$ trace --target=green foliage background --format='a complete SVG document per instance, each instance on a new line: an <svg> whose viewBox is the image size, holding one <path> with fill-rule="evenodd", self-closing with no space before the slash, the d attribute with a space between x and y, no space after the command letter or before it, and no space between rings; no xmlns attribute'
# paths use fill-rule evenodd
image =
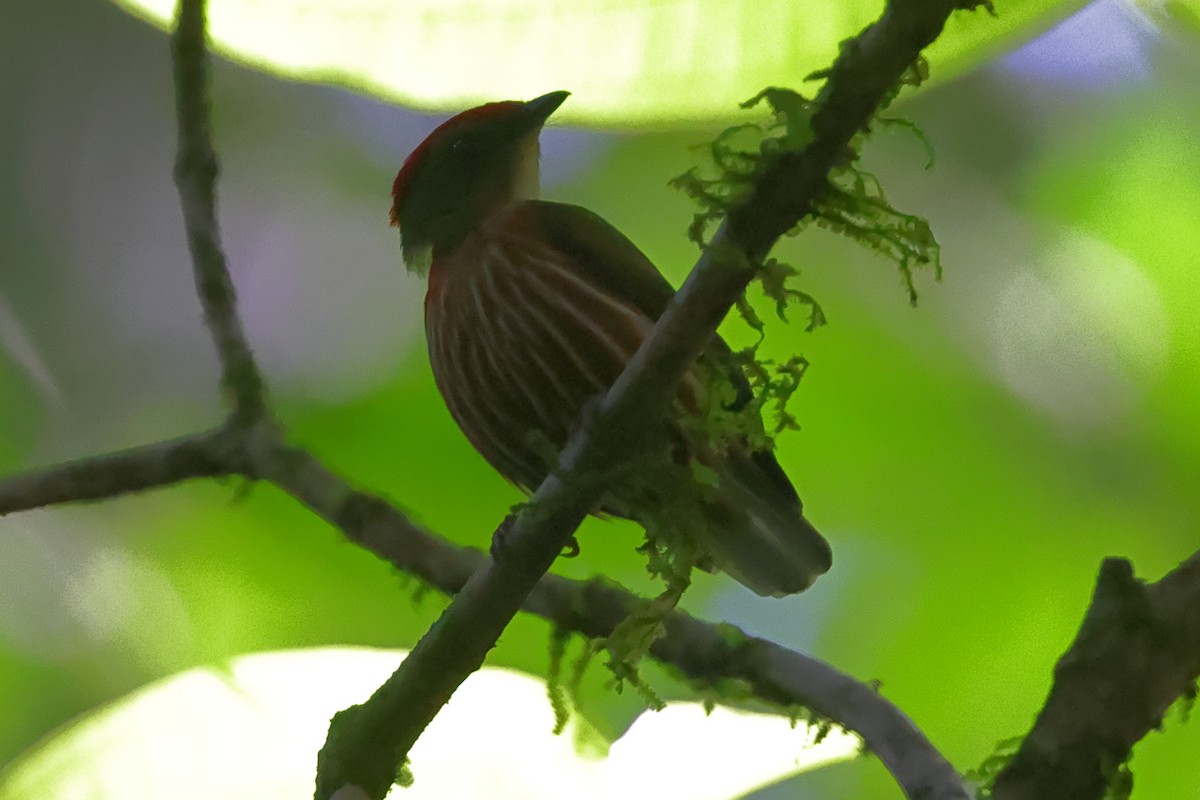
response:
<svg viewBox="0 0 1200 800"><path fill-rule="evenodd" d="M1140 575L1154 579L1195 550L1200 537L1200 348L1195 220L1200 217L1200 109L1195 42L1170 29L1151 49L1147 77L1104 85L1035 80L990 65L945 81L900 105L936 145L937 168L922 173L923 148L900 133L881 133L866 156L896 205L929 218L942 244L944 283L919 275L920 307L912 310L890 264L820 230L786 242L780 255L803 270L798 285L819 299L831 323L813 334L770 321L764 353L782 360L799 350L813 363L793 404L803 430L781 439L781 458L835 549L835 569L807 594L782 601L756 600L724 578L701 578L685 604L811 652L864 679L876 679L961 769L980 763L997 741L1026 731L1085 607L1102 557L1131 557ZM9 263L0 270L1 317L18 320L58 388L48 391L6 335L0 366L0 473L192 430L219 419L213 365L188 285L187 265L169 195L171 131L166 49L160 34L106 4L57 2L32 5L0 28L0 49L15 67L0 84L0 102L14 113L0 129L0 233ZM137 498L0 519L0 764L66 719L163 674L248 651L331 643L411 646L444 602L388 569L271 488L202 482ZM358 484L381 491L437 532L481 548L517 494L486 467L455 429L431 383L420 334L420 285L400 275L399 249L386 223L388 174L433 121L364 134L361 129L395 120L379 109L348 116L336 90L299 86L223 63L215 72L226 226L252 228L298 217L356 242L333 258L227 235L240 283L253 343L261 345L280 411L297 438ZM634 239L677 284L696 255L685 235L693 207L665 182L697 161L691 146L712 135L695 131L564 137L568 163L548 194L596 209ZM1195 760L1200 731L1173 718L1135 751L1136 799L1200 798ZM581 534L582 556L559 567L578 578L600 572L648 592L633 527L590 520ZM787 791L874 799L900 796L879 763L867 759L797 779ZM522 618L504 636L492 662L544 673L550 633L541 621ZM614 734L641 708L637 696L606 691L601 669L587 678L586 711ZM312 302L255 290L267 269L321 276ZM124 209L148 203L137 191L164 200L158 229L121 226ZM362 355L357 329L389 331L386 343ZM317 340L354 363L334 368L308 348ZM651 669L655 689L670 699L687 691ZM749 342L751 333L731 322L728 336Z"/></svg>

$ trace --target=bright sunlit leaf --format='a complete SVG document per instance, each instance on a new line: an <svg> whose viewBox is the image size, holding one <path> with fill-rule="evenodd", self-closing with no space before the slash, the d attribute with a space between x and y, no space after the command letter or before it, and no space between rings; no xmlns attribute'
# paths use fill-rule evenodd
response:
<svg viewBox="0 0 1200 800"><path fill-rule="evenodd" d="M877 18L883 6L879 0L800 2L793 0L661 0L633 3L622 0L410 0L210 0L210 32L217 48L230 57L289 77L337 83L417 107L449 110L487 99L532 97L551 90L568 89L575 94L558 117L575 121L616 125L678 121L721 121L734 115L740 102L769 85L800 87L806 75L830 65L840 43ZM996 0L996 18L981 10L954 14L941 38L926 53L936 80L948 78L1035 34L1083 5L1080 0ZM177 0L114 0L120 5L160 26L169 26Z"/></svg>
<svg viewBox="0 0 1200 800"><path fill-rule="evenodd" d="M355 648L331 648L251 655L235 659L226 670L195 668L137 691L103 709L88 714L26 754L0 776L0 800L134 800L169 797L175 800L291 800L312 795L316 752L323 743L329 719L338 709L364 700L392 671L406 653ZM598 736L573 719L564 735L553 736L554 719L543 680L511 670L487 667L469 678L412 750L411 765L416 784L391 795L415 800L486 797L492 800L556 798L671 797L680 800L725 800L796 773L852 757L861 746L857 737L834 730L818 745L812 745L813 732L778 716L716 708L708 717L698 703L674 703L659 713L647 712L602 756Z"/></svg>

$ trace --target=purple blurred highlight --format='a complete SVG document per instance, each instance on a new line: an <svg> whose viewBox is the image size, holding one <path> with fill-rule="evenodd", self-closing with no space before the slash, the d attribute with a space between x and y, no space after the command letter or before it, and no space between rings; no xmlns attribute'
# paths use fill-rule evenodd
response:
<svg viewBox="0 0 1200 800"><path fill-rule="evenodd" d="M1023 80L1049 86L1060 86L1099 91L1144 82L1153 77L1153 51L1160 41L1158 31L1151 21L1128 0L1096 0L1042 35L1002 58L997 64L1000 70Z"/></svg>

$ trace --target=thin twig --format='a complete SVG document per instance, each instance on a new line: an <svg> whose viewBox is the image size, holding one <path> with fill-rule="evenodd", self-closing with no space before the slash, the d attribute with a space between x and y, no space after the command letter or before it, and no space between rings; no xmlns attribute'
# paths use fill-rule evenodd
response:
<svg viewBox="0 0 1200 800"><path fill-rule="evenodd" d="M1199 551L1159 581L1148 585L1136 579L1129 561L1112 558L1103 562L1091 603L1074 642L1056 665L1051 692L1035 723L1009 765L997 777L992 794L993 800L1038 800L1046 798L1100 799L1117 779L1135 743L1160 726L1167 709L1180 697L1195 699L1200 669L1200 555Z"/></svg>
<svg viewBox="0 0 1200 800"><path fill-rule="evenodd" d="M114 453L71 461L8 477L0 482L0 515L63 503L114 498L122 495L173 484L187 479L219 477L237 471L230 456L231 437L228 429L223 428L166 441L158 442Z"/></svg>
<svg viewBox="0 0 1200 800"><path fill-rule="evenodd" d="M605 472L635 451L645 429L666 409L677 383L752 278L754 260L769 251L775 240L807 214L825 187L828 174L851 139L861 129L925 47L937 37L954 9L978 5L954 0L890 0L881 19L844 46L819 97L812 145L766 172L745 204L735 209L719 232L717 245L706 251L651 333L604 398L594 418L573 436L560 456L559 463L506 531L498 555L484 563L391 677L364 703L336 714L318 761L317 800L327 800L340 786L353 785L382 800L413 744L464 679L479 667L501 633L589 511L599 503ZM742 259L729 259L730 251L743 254Z"/></svg>
<svg viewBox="0 0 1200 800"><path fill-rule="evenodd" d="M178 123L178 152L175 167L175 180L179 191L196 286L222 369L221 388L232 405L234 422L248 424L265 414L265 391L264 384L243 332L237 311L235 293L220 240L215 208L215 184L218 168L211 137L208 86L209 62L206 45L205 0L181 0L176 28L172 38L172 49Z"/></svg>

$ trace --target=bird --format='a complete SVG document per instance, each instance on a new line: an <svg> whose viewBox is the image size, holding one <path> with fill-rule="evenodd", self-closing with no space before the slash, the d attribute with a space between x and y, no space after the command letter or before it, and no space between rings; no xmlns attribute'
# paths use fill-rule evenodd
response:
<svg viewBox="0 0 1200 800"><path fill-rule="evenodd" d="M581 206L539 199L540 130L570 93L556 90L531 100L493 102L465 110L436 127L406 158L392 185L391 225L399 227L402 259L409 270L427 278L424 317L431 373L452 417L474 448L502 476L529 494L543 481L590 403L609 388L672 300L675 289L635 244L601 216ZM680 383L677 398L662 423L662 445L614 478L595 514L633 519L655 540L687 544L696 566L728 574L759 595L779 597L803 591L831 567L831 546L805 517L796 490L761 435L763 427L748 380L725 343L716 335ZM719 435L705 435L706 420L714 409L737 424Z"/></svg>

